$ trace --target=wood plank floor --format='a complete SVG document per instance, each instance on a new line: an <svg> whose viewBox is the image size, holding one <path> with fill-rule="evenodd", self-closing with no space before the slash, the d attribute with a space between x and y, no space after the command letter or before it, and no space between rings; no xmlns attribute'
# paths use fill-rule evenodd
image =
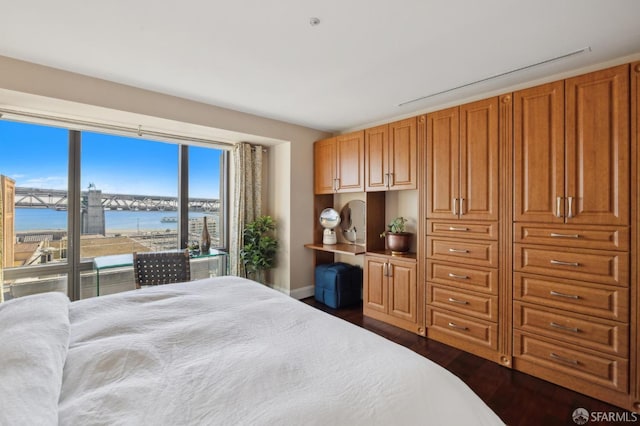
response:
<svg viewBox="0 0 640 426"><path fill-rule="evenodd" d="M572 413L577 408L584 408L591 412L625 412L625 410L520 372L505 368L497 364L441 343L430 340L376 320L362 316L362 305L340 309L332 309L315 301L312 296L301 301L371 331L412 350L442 366L460 378L481 397L484 402L507 424L513 426L541 425L545 426L560 425L575 425L572 419ZM611 423L597 423L589 421L587 425Z"/></svg>

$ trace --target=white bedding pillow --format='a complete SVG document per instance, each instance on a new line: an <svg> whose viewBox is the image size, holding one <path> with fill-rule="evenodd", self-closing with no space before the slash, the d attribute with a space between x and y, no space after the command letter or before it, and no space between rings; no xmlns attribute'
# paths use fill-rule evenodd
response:
<svg viewBox="0 0 640 426"><path fill-rule="evenodd" d="M69 339L69 300L66 295L58 292L51 292L17 298L0 304L0 425L58 425L58 402L61 390L63 368L67 354Z"/></svg>

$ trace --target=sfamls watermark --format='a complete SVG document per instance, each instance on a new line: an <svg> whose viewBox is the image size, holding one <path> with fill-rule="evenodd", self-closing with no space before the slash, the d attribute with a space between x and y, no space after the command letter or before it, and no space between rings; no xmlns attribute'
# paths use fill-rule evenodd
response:
<svg viewBox="0 0 640 426"><path fill-rule="evenodd" d="M584 408L578 408L573 411L572 416L573 422L579 425L584 425L590 421L595 422L600 422L621 423L625 422L630 423L634 423L639 421L640 417L637 413L631 412L599 411L594 411L590 412Z"/></svg>

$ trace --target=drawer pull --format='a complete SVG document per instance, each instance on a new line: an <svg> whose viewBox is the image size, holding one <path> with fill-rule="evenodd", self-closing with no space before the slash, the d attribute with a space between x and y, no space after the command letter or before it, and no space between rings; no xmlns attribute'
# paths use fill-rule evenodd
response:
<svg viewBox="0 0 640 426"><path fill-rule="evenodd" d="M455 299L450 297L448 299L449 302L458 304L467 305L468 303L467 301Z"/></svg>
<svg viewBox="0 0 640 426"><path fill-rule="evenodd" d="M469 250L465 249L461 249L449 248L449 252L454 253L469 253Z"/></svg>
<svg viewBox="0 0 640 426"><path fill-rule="evenodd" d="M456 324L452 322L449 322L448 325L449 327L457 329L464 331L468 331L468 328L463 326L459 326Z"/></svg>
<svg viewBox="0 0 640 426"><path fill-rule="evenodd" d="M574 365L579 365L579 361L572 359L567 358L551 352L549 356L553 359L566 363Z"/></svg>
<svg viewBox="0 0 640 426"><path fill-rule="evenodd" d="M570 327L565 326L554 322L550 322L549 325L553 328L559 329L561 330L568 331L576 333L579 333L580 331L578 328Z"/></svg>
<svg viewBox="0 0 640 426"><path fill-rule="evenodd" d="M550 236L556 238L572 238L576 239L580 238L580 235L578 234L567 234L555 233L551 233Z"/></svg>
<svg viewBox="0 0 640 426"><path fill-rule="evenodd" d="M464 228L460 227L455 227L451 226L447 229L449 229L449 231L459 231L464 232L469 231L469 229L465 227Z"/></svg>
<svg viewBox="0 0 640 426"><path fill-rule="evenodd" d="M552 290L551 292L550 290L550 295L560 297L575 299L580 299L580 296L576 295L565 294L563 293L557 292Z"/></svg>
<svg viewBox="0 0 640 426"><path fill-rule="evenodd" d="M554 265L569 266L577 267L581 265L577 262L568 262L556 260L550 260L550 263Z"/></svg>
<svg viewBox="0 0 640 426"><path fill-rule="evenodd" d="M461 279L469 279L469 277L465 275L459 275L452 273L448 273L448 275L450 278Z"/></svg>

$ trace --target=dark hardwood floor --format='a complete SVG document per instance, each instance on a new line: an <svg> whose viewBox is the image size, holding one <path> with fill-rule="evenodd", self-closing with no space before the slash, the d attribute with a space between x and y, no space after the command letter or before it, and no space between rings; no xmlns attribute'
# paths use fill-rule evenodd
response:
<svg viewBox="0 0 640 426"><path fill-rule="evenodd" d="M625 413L625 410L520 372L505 368L497 364L441 343L430 340L376 320L362 316L362 305L339 309L332 309L316 301L311 297L301 301L371 331L408 348L440 365L460 378L508 425L541 425L545 426L558 425L575 425L572 419L572 412L578 408L584 408L590 412L606 412ZM587 425L604 424L626 424L588 421ZM632 419L631 413L626 413L627 419Z"/></svg>

